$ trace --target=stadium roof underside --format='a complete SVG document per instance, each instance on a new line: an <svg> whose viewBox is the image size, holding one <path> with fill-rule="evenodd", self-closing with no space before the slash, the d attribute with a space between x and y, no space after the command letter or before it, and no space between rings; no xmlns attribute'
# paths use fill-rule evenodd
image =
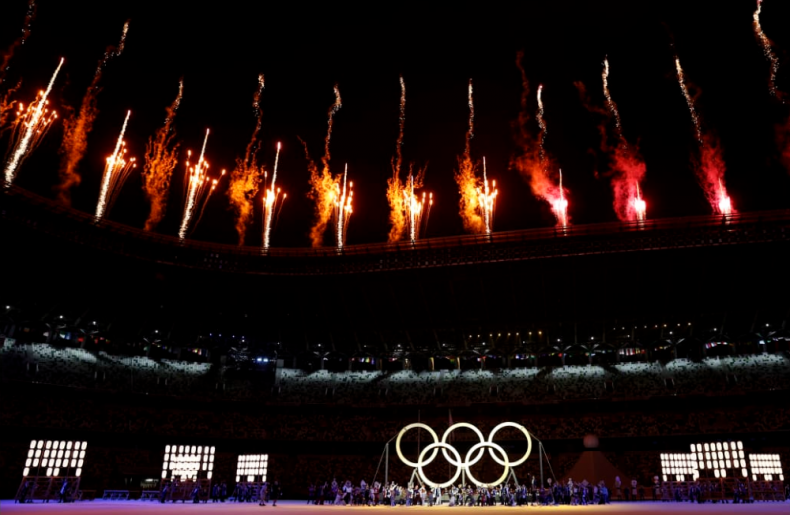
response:
<svg viewBox="0 0 790 515"><path fill-rule="evenodd" d="M260 249L180 240L108 222L95 225L90 217L12 187L2 198L0 221L4 243L4 272L0 328L11 325L77 331L130 341L154 338L184 347L220 337L224 343L242 339L273 347L283 357L322 349L352 354L406 352L439 353L445 350L512 353L527 348L562 348L594 342L620 346L746 338L757 339L786 329L790 310L790 274L787 269L790 246L790 211L750 213L728 217L703 217L650 221L643 225L605 224L499 233L491 237L469 236L424 240L418 244L351 246L344 249L273 249L265 256Z"/></svg>

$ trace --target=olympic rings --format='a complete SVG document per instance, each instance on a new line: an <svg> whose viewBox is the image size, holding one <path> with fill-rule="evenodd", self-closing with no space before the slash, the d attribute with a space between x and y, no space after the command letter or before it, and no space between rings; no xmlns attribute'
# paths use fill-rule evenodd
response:
<svg viewBox="0 0 790 515"><path fill-rule="evenodd" d="M532 440L530 435L524 426L513 422L505 422L496 426L489 435L488 442L493 442L494 435L501 429L505 427L511 427L520 430L525 435L528 446L525 455L517 461L509 464L512 467L516 467L522 464L527 460L531 453L532 447ZM493 452L493 448L489 448L489 453L493 460L501 465L506 466L506 463L499 461Z"/></svg>
<svg viewBox="0 0 790 515"><path fill-rule="evenodd" d="M421 464L415 463L408 460L404 457L401 451L400 443L403 436L408 430L415 428L420 428L424 429L430 433L434 439L434 443L438 443L438 437L434 430L425 424L419 423L414 423L408 425L402 429L398 435L396 442L396 451L402 462L410 466L418 469L422 466L428 465L430 463L435 459L438 453L438 449L434 449L432 456L425 462ZM419 461L422 462L422 454ZM460 454L459 456L459 462L460 460Z"/></svg>
<svg viewBox="0 0 790 515"><path fill-rule="evenodd" d="M477 435L481 441L485 441L483 434L477 427L471 424L461 422L453 425L448 428L443 435L441 442L446 444L448 436L455 430L459 428L467 428L473 430ZM459 467L465 466L462 464L459 456L458 462L453 462L445 449L443 447L442 452L445 459L453 465ZM482 448L475 459L475 463L481 459L484 452Z"/></svg>
<svg viewBox="0 0 790 515"><path fill-rule="evenodd" d="M462 470L461 457L457 450L452 446L443 442L428 445L420 454L417 469L419 477L432 488L445 488L454 484L460 475ZM435 457L437 448L442 448L443 452L446 450L450 450L457 458L457 463L458 463L455 475L448 481L444 483L435 483L427 479L424 474L422 467L432 461L431 459L426 462L422 461L426 453L433 449Z"/></svg>
<svg viewBox="0 0 790 515"><path fill-rule="evenodd" d="M402 429L396 438L396 452L403 463L417 469L417 474L423 482L433 488L443 488L454 484L462 472L465 472L471 482L478 486L484 486L471 473L470 468L481 460L487 447L490 456L498 464L504 466L504 473L493 483L486 483L485 486L497 486L506 480L511 469L524 463L530 456L532 449L532 439L527 429L523 426L514 422L505 422L498 425L492 430L487 439L477 427L471 424L462 422L451 425L444 433L440 441L437 434L427 425L420 423L409 424ZM514 428L522 432L526 437L528 446L525 455L516 461L510 462L508 455L501 446L493 442L494 436L502 429L508 427ZM405 458L401 450L401 441L404 434L408 431L417 428L424 429L430 433L434 441L419 453L418 462L412 462ZM453 466L457 467L456 473L447 483L436 483L425 477L423 468L434 461L438 454L439 448L447 461ZM447 441L451 433L458 428L465 428L470 429L476 433L480 441L471 447L462 462L459 452L451 445ZM428 453L432 454L426 458Z"/></svg>
<svg viewBox="0 0 790 515"><path fill-rule="evenodd" d="M507 461L508 457L503 448L497 444L487 441L483 441L472 446L467 453L464 469L469 480L479 487L486 486L495 486L505 481L510 471L510 465ZM476 461L469 463L469 456L479 448L481 449L488 446L493 458L493 450L495 449L504 457L505 461L501 462L504 466L503 475L490 485L479 482L471 473L470 468ZM499 463L499 460L495 460Z"/></svg>

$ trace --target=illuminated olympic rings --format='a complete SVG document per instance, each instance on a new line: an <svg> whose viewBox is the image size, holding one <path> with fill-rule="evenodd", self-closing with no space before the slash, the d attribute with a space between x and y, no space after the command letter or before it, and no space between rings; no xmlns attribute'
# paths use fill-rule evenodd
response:
<svg viewBox="0 0 790 515"><path fill-rule="evenodd" d="M530 434L524 426L513 422L505 422L496 426L490 433L487 440L477 427L468 423L457 423L449 427L444 433L440 441L433 428L421 423L415 423L405 426L399 433L396 440L396 453L403 463L416 469L419 477L423 482L432 488L443 488L453 485L463 470L471 482L478 486L496 486L505 481L511 469L524 463L530 456L532 449L532 440ZM504 449L493 441L495 434L505 427L515 428L524 434L528 445L526 453L519 460L511 462ZM413 462L405 458L401 450L401 441L404 434L412 429L425 429L432 437L434 441L421 451L417 462ZM482 459L486 448L494 461L504 467L504 472L495 482L483 484L476 479L470 472L470 468ZM451 465L456 466L456 472L449 481L442 483L436 483L425 477L424 468L435 460L440 448L444 457ZM447 442L450 434L455 430L461 428L470 429L476 433L480 441L470 448L463 460L457 450Z"/></svg>

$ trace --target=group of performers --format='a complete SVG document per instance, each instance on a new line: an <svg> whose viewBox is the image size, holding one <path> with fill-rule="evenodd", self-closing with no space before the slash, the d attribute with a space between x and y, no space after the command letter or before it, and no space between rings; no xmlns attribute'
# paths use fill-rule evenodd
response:
<svg viewBox="0 0 790 515"><path fill-rule="evenodd" d="M376 481L369 486L363 479L358 486L349 481L341 484L336 481L312 483L308 486L308 504L323 505L367 506L387 505L392 506L402 505L409 506L435 506L445 504L452 506L496 506L557 505L561 504L574 505L608 504L610 500L609 491L603 481L593 485L586 481L551 484L551 479L548 487L539 487L534 476L528 484L517 485L509 483L496 486L453 485L447 488L429 487L425 485L411 483L405 486L399 485L394 481L384 485Z"/></svg>
<svg viewBox="0 0 790 515"><path fill-rule="evenodd" d="M278 481L271 482L249 482L243 481L236 484L232 494L228 496L227 483L223 481L215 483L209 487L203 487L198 483L188 483L184 486L177 479L170 482L165 482L160 490L159 499L162 504L168 501L185 503L189 500L196 504L202 502L222 503L229 501L240 503L256 502L261 506L266 506L269 501L273 506L277 506L277 502L281 495L281 488Z"/></svg>

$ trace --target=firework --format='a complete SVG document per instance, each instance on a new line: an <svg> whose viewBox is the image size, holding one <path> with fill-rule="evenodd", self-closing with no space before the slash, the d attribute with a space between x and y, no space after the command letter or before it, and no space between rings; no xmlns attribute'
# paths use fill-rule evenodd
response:
<svg viewBox="0 0 790 515"><path fill-rule="evenodd" d="M236 167L231 175L229 187L227 193L236 215L236 228L240 246L244 244L247 226L253 215L254 209L254 199L259 189L265 169L257 164L258 136L262 126L262 111L260 107L260 101L264 88L264 75L258 75L258 87L253 99L253 107L257 122L251 138L247 146L244 158L237 158Z"/></svg>
<svg viewBox="0 0 790 515"><path fill-rule="evenodd" d="M562 171L559 169L559 176L558 195L552 202L551 200L552 209L557 219L559 225L564 227L568 225L568 216L567 214L568 202L564 195Z"/></svg>
<svg viewBox="0 0 790 515"><path fill-rule="evenodd" d="M776 85L776 80L779 68L779 60L772 48L771 42L764 32L761 26L760 19L762 4L762 0L757 0L757 5L756 10L753 15L753 25L755 34L763 49L763 53L770 64L769 85L769 91L772 96L777 97L778 93Z"/></svg>
<svg viewBox="0 0 790 515"><path fill-rule="evenodd" d="M537 92L537 99L538 109L536 115L537 122L540 130L539 135L539 154L540 162L545 166L546 161L545 140L547 136L547 128L544 116L545 112L544 105L542 99L543 85L539 85Z"/></svg>
<svg viewBox="0 0 790 515"><path fill-rule="evenodd" d="M263 228L263 247L264 253L267 252L270 245L270 238L273 221L277 218L287 195L283 192L281 196L281 191L276 185L278 167L281 144L278 142L271 182L270 187L265 189L263 203L263 213L264 217Z"/></svg>
<svg viewBox="0 0 790 515"><path fill-rule="evenodd" d="M486 161L484 156L483 161L483 174L482 185L478 189L477 193L479 199L478 203L481 217L484 221L486 234L491 234L494 220L495 204L498 191L496 188L496 181L494 180L489 184L486 167Z"/></svg>
<svg viewBox="0 0 790 515"><path fill-rule="evenodd" d="M640 184L643 180L646 172L646 166L636 146L630 146L624 136L619 110L612 97L609 87L609 78L610 68L608 59L605 59L602 74L602 80L606 109L601 111L593 107L587 98L582 98L586 106L591 112L603 113L604 119L600 128L601 136L601 149L609 155L611 182L614 195L614 209L620 221L644 221L646 217L646 204L642 197ZM606 126L613 118L615 129L615 140L614 145L609 145L608 140ZM583 85L577 85L581 89L583 94Z"/></svg>
<svg viewBox="0 0 790 515"><path fill-rule="evenodd" d="M186 199L181 224L179 231L179 239L185 239L189 231L191 222L195 217L195 213L198 212L198 219L192 228L196 226L202 216L203 211L208 200L218 184L218 179L209 179L208 172L209 165L205 159L205 152L209 135L209 129L206 134L198 161L193 167L190 163L191 152L188 152L186 167L185 195ZM221 175L225 175L224 169Z"/></svg>
<svg viewBox="0 0 790 515"><path fill-rule="evenodd" d="M474 117L473 86L471 78L468 85L468 104L469 112L468 127L466 132L464 153L458 157L458 168L455 173L455 179L459 187L460 199L460 212L465 230L472 233L491 233L493 213L489 211L489 207L493 210L493 204L489 206L486 202L485 191L490 189L486 180L481 180L477 175L477 165L471 157L471 141L474 136Z"/></svg>
<svg viewBox="0 0 790 515"><path fill-rule="evenodd" d="M634 211L637 221L644 222L646 218L646 202L642 199L641 194L640 188L638 183L636 183L636 195L633 201L633 205Z"/></svg>
<svg viewBox="0 0 790 515"><path fill-rule="evenodd" d="M97 222L101 220L112 205L123 184L131 171L136 165L135 158L126 158L126 142L123 140L131 113L132 112L128 111L116 144L113 154L107 158L100 189L100 194L95 213L95 219Z"/></svg>
<svg viewBox="0 0 790 515"><path fill-rule="evenodd" d="M10 156L7 160L5 171L5 183L7 187L12 184L19 167L29 155L40 143L57 117L56 113L48 108L48 97L65 60L61 59L58 66L53 74L45 91L39 93L35 101L25 110L23 105L19 105L18 115L12 128L12 140Z"/></svg>
<svg viewBox="0 0 790 515"><path fill-rule="evenodd" d="M353 211L352 207L353 195L353 182L348 182L347 178L348 174L348 167L346 163L342 180L342 185L334 207L334 214L336 231L336 248L341 249L345 245L347 233L347 229L350 218Z"/></svg>
<svg viewBox="0 0 790 515"><path fill-rule="evenodd" d="M60 183L57 188L58 200L66 205L70 204L70 190L81 183L81 177L78 171L78 165L83 158L87 148L87 139L98 113L97 97L101 90L99 86L103 71L108 62L114 57L120 56L124 49L129 26L129 20L124 25L119 45L115 46L108 46L98 64L91 82L83 98L78 114L73 114L64 120L64 136L60 150L63 157L59 171Z"/></svg>
<svg viewBox="0 0 790 515"><path fill-rule="evenodd" d="M178 94L172 105L167 108L165 123L148 142L146 148L145 162L142 176L144 193L152 205L145 225L145 230L149 231L155 228L164 216L172 174L177 164L178 143L174 143L175 133L172 126L183 95L183 80L179 85Z"/></svg>
<svg viewBox="0 0 790 515"><path fill-rule="evenodd" d="M678 58L676 56L675 61L677 75L680 87L687 104L695 131L696 138L699 144L702 145L703 141L700 119L695 106L694 101L690 94L688 87L686 83L683 69Z"/></svg>
<svg viewBox="0 0 790 515"><path fill-rule="evenodd" d="M396 145L396 154L392 159L391 163L393 174L388 180L387 197L390 207L390 222L391 226L388 238L389 243L400 241L403 237L404 232L407 232L411 243L415 242L419 237L423 219L427 225L428 216L424 216L426 198L428 202L428 211L432 202L432 194L423 193L421 201L416 195L416 190L422 188L425 170L424 168L419 170L415 173L413 164L409 166L409 172L405 181L401 179L401 171L403 162L402 149L404 139L406 91L404 78L400 76L401 93L400 102L399 133Z"/></svg>
<svg viewBox="0 0 790 515"><path fill-rule="evenodd" d="M21 82L14 87L8 88L4 88L5 76L9 68L10 63L18 48L24 44L31 31L31 26L36 14L35 0L30 0L28 6L21 34L6 50L0 58L0 137L6 128L7 119L14 107L15 102L11 100L11 96L17 91Z"/></svg>
<svg viewBox="0 0 790 515"><path fill-rule="evenodd" d="M31 32L31 27L36 15L36 9L35 0L29 0L28 6L23 24L21 35L15 39L13 43L4 51L0 60L0 86L4 83L6 74L10 64L17 50L25 43Z"/></svg>
<svg viewBox="0 0 790 515"><path fill-rule="evenodd" d="M521 107L515 133L516 142L520 150L511 161L511 166L520 172L528 182L533 193L536 197L548 203L556 219L558 225L564 226L568 224L567 209L568 205L560 174L558 184L553 178L551 159L545 149L545 140L547 128L544 116L544 108L542 95L543 87L539 87L539 99L537 116L539 133L537 143L530 128L531 120L529 106L530 87L522 61L524 53L518 52L516 64L521 74L522 84Z"/></svg>
<svg viewBox="0 0 790 515"><path fill-rule="evenodd" d="M697 113L694 101L689 92L679 59L675 57L678 79L682 92L687 102L699 147L699 161L695 162L695 171L705 194L714 212L718 214L729 215L734 212L731 200L725 188L724 181L725 164L717 138L702 131L700 118Z"/></svg>
<svg viewBox="0 0 790 515"><path fill-rule="evenodd" d="M322 165L321 170L310 158L305 141L301 143L305 146L305 153L311 177L310 182L311 190L307 196L315 202L315 220L310 232L310 236L313 247L319 247L323 245L324 234L331 219L336 210L337 199L340 193L340 177L333 176L329 166L331 161L330 144L335 115L342 106L339 88L336 84L334 88L335 102L329 107L327 131L324 143L324 154L321 161Z"/></svg>
<svg viewBox="0 0 790 515"><path fill-rule="evenodd" d="M7 89L4 93L0 94L0 138L8 128L6 124L8 117L12 112L16 104L16 103L12 98L13 94L16 93L21 85L21 80L17 86Z"/></svg>

